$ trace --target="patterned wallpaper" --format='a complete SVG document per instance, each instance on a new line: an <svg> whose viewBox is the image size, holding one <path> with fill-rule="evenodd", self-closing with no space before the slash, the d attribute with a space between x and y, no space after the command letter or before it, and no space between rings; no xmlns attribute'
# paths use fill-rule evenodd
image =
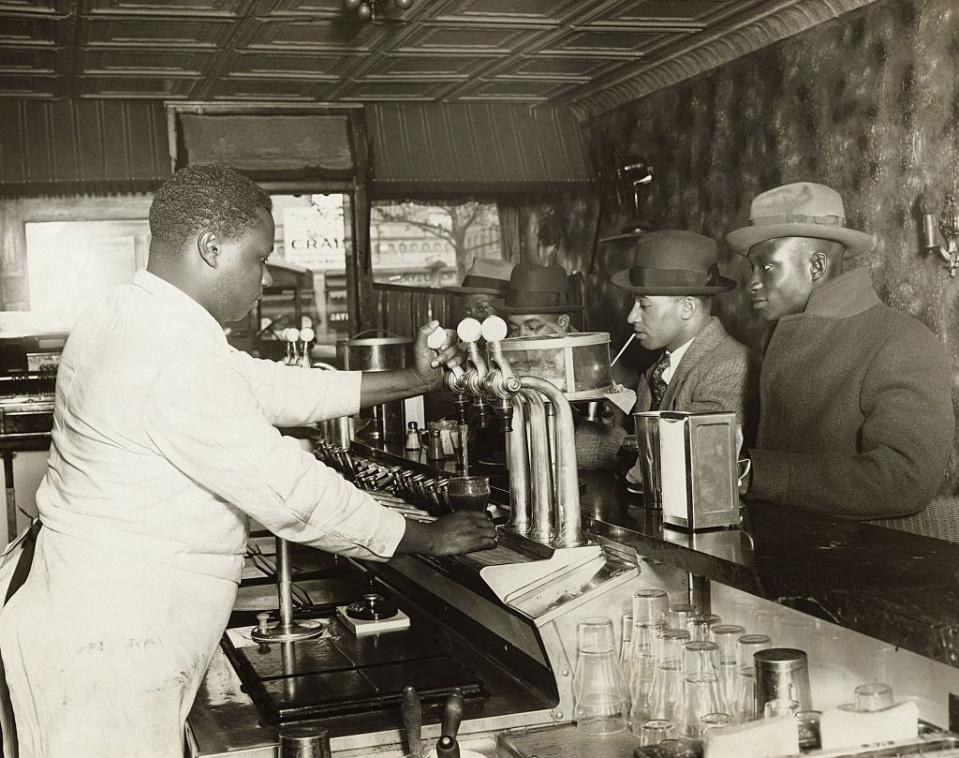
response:
<svg viewBox="0 0 959 758"><path fill-rule="evenodd" d="M870 270L875 288L886 303L923 321L943 339L955 361L959 355L959 277L951 280L940 259L920 253L917 232L918 197L927 184L938 202L959 183L959 4L954 0L882 0L870 6L599 117L589 124L591 137L642 154L655 168L656 178L647 195L649 214L663 217L662 227L691 229L723 240L724 233L747 222L750 199L758 192L788 182L807 180L830 184L844 196L848 225L875 234L877 246L858 261ZM629 334L624 324L626 301L608 282L609 273L628 266L628 254L600 245L588 289L592 327L612 330L614 346ZM766 329L753 315L742 289L721 298L717 309L728 330L755 348L760 348ZM560 263L588 272L591 244L581 233L561 248ZM595 210L585 199L572 198L565 211L582 226L594 224ZM748 272L743 260L723 247L722 273L743 282ZM614 214L604 214L599 227L604 236L615 232L625 220ZM629 350L631 362L640 365L649 358L639 348Z"/></svg>

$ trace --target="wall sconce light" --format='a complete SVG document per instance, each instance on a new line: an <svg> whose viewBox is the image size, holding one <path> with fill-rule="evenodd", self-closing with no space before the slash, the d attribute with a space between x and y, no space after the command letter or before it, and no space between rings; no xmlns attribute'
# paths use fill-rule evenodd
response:
<svg viewBox="0 0 959 758"><path fill-rule="evenodd" d="M364 21L375 20L377 12L381 12L391 4L401 11L407 11L412 5L413 0L343 0L343 5L345 9L355 14L359 20Z"/></svg>
<svg viewBox="0 0 959 758"><path fill-rule="evenodd" d="M955 277L959 267L959 205L953 193L946 193L942 209L938 215L938 225L936 215L936 204L928 187L919 198L919 206L921 215L920 246L926 253L935 252L945 261L945 267L949 272L951 277ZM945 243L945 248L938 242L937 227L938 231Z"/></svg>

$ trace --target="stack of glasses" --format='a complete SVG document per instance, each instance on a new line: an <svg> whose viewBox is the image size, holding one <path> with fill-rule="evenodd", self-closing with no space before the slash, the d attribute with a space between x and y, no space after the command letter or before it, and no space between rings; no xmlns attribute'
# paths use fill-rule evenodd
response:
<svg viewBox="0 0 959 758"><path fill-rule="evenodd" d="M700 738L707 730L764 717L756 709L754 653L772 647L768 635L748 634L742 626L722 623L717 615L697 615L697 609L687 604L669 604L667 593L660 589L643 589L633 593L632 613L623 617L622 644L617 654L612 620L594 617L578 624L578 658L573 682L574 716L579 729L593 735L606 735L631 729L644 746L679 738Z"/></svg>

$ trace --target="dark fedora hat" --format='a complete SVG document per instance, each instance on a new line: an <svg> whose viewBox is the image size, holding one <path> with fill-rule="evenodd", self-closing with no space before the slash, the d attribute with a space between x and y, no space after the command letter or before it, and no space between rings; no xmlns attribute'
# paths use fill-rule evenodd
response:
<svg viewBox="0 0 959 758"><path fill-rule="evenodd" d="M516 264L511 274L509 285L502 305L497 305L495 310L509 314L538 313L565 313L582 310L583 306L571 304L569 279L565 270L559 266L544 266L528 263Z"/></svg>
<svg viewBox="0 0 959 758"><path fill-rule="evenodd" d="M635 294L646 295L706 295L717 294L735 288L736 281L720 276L717 260L718 247L715 240L692 232L679 230L662 230L636 236L632 244L634 256L633 264L629 269L615 273L611 280L616 286Z"/></svg>
<svg viewBox="0 0 959 758"><path fill-rule="evenodd" d="M472 263L460 286L449 286L445 288L447 291L459 294L485 294L502 296L508 287L511 273L515 264L500 259L476 258Z"/></svg>

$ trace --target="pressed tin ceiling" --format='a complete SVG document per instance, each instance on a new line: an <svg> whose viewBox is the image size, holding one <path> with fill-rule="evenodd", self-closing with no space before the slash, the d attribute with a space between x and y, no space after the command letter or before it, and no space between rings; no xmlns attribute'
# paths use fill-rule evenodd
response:
<svg viewBox="0 0 959 758"><path fill-rule="evenodd" d="M866 4L874 0L416 0L405 13L392 9L366 24L344 9L341 0L0 0L0 97L309 102L505 102L572 106L584 114L598 113L687 78Z"/></svg>

